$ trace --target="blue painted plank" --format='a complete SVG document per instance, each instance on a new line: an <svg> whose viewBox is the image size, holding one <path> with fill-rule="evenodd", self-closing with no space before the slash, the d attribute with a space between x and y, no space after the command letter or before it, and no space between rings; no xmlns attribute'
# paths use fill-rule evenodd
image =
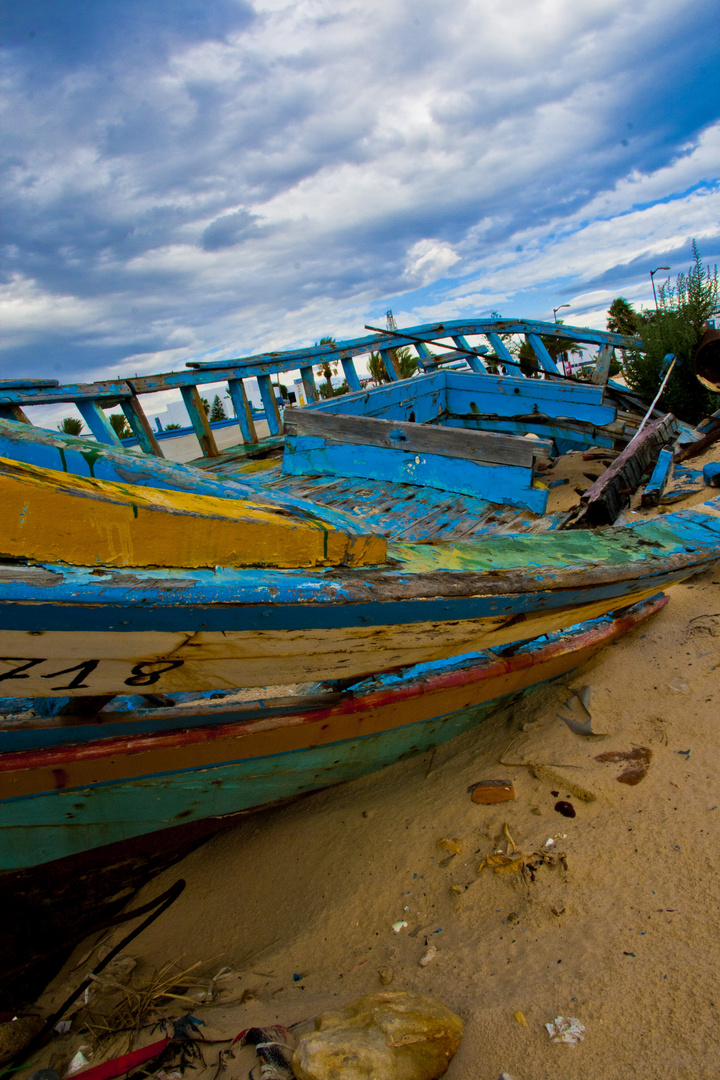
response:
<svg viewBox="0 0 720 1080"><path fill-rule="evenodd" d="M80 400L76 404L85 422L98 442L120 448L122 444L103 410L96 401L88 400Z"/></svg>
<svg viewBox="0 0 720 1080"><path fill-rule="evenodd" d="M474 413L510 418L519 415L528 415L535 412L552 417L564 417L600 426L612 423L616 417L616 409L602 404L602 388L535 379L520 379L509 376L487 376L480 378L475 374L452 371L443 372L447 382L447 410L452 415L458 416Z"/></svg>
<svg viewBox="0 0 720 1080"><path fill-rule="evenodd" d="M391 381L399 381L400 376L392 354L389 349L379 349L386 372Z"/></svg>
<svg viewBox="0 0 720 1080"><path fill-rule="evenodd" d="M231 399L244 442L248 444L256 444L258 439L253 420L251 407L244 384L243 379L231 379L227 381Z"/></svg>
<svg viewBox="0 0 720 1080"><path fill-rule="evenodd" d="M643 491L641 498L642 506L657 506L667 483L672 474L673 458L673 451L666 448L661 450L650 479Z"/></svg>
<svg viewBox="0 0 720 1080"><path fill-rule="evenodd" d="M139 445L145 454L156 456L162 458L164 455L147 419L137 396L133 394L128 398L121 401L121 408Z"/></svg>
<svg viewBox="0 0 720 1080"><path fill-rule="evenodd" d="M271 436L281 434L282 426L277 401L275 395L275 388L272 383L269 375L258 375L257 380L265 411L266 419L268 423Z"/></svg>
<svg viewBox="0 0 720 1080"><path fill-rule="evenodd" d="M478 346L473 352L464 335L455 335L453 338L454 343L460 348L466 349L470 350L466 358L468 364L475 373L480 374L486 374L486 370L476 352L488 353L488 346Z"/></svg>
<svg viewBox="0 0 720 1080"><path fill-rule="evenodd" d="M216 457L220 455L209 423L207 414L203 405L196 385L185 385L180 388L183 401L199 443L203 456L208 457Z"/></svg>
<svg viewBox="0 0 720 1080"><path fill-rule="evenodd" d="M558 374L558 370L557 366L548 351L539 334L532 332L526 332L525 335L526 340L533 350L543 371Z"/></svg>
<svg viewBox="0 0 720 1080"><path fill-rule="evenodd" d="M352 357L344 357L340 357L344 375L351 392L358 392L362 390L362 386L353 361Z"/></svg>
<svg viewBox="0 0 720 1080"><path fill-rule="evenodd" d="M319 394L315 380L313 369L311 365L305 365L300 367L301 378L305 394L306 401L309 403L319 401Z"/></svg>
<svg viewBox="0 0 720 1080"><path fill-rule="evenodd" d="M532 469L502 465L488 465L426 453L416 454L394 449L326 441L321 438L303 436L286 438L282 471L287 475L325 474L377 479L431 487L487 499L498 504L517 506L539 513L544 513L548 496L547 490L532 487Z"/></svg>

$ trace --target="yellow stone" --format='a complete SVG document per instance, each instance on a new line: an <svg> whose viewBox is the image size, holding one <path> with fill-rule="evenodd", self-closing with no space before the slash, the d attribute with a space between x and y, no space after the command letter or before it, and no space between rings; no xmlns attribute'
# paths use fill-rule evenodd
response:
<svg viewBox="0 0 720 1080"><path fill-rule="evenodd" d="M316 1020L316 1031L302 1037L293 1058L293 1069L298 1080L429 1080L434 1080L444 1075L461 1042L463 1031L462 1020L436 999L410 992L382 992L363 997L342 1010L319 1015Z"/></svg>

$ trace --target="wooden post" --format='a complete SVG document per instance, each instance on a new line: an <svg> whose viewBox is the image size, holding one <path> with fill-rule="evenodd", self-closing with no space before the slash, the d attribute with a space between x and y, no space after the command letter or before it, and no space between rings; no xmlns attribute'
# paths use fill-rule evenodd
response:
<svg viewBox="0 0 720 1080"><path fill-rule="evenodd" d="M278 435L281 431L281 423L279 411L270 375L258 375L257 379L271 435Z"/></svg>
<svg viewBox="0 0 720 1080"><path fill-rule="evenodd" d="M0 404L0 418L27 424L32 424L26 415L20 406L16 404Z"/></svg>
<svg viewBox="0 0 720 1080"><path fill-rule="evenodd" d="M120 402L122 410L141 448L145 454L164 457L163 453L136 394L132 394L130 398L124 399Z"/></svg>
<svg viewBox="0 0 720 1080"><path fill-rule="evenodd" d="M531 332L526 332L525 335L526 340L533 350L543 371L558 374L559 370L538 334Z"/></svg>
<svg viewBox="0 0 720 1080"><path fill-rule="evenodd" d="M510 352L498 333L493 332L489 332L485 335L494 351L501 361L515 365L517 361Z"/></svg>
<svg viewBox="0 0 720 1080"><path fill-rule="evenodd" d="M244 384L243 379L229 379L228 388L242 434L244 443L257 444L258 438L253 421L251 407Z"/></svg>
<svg viewBox="0 0 720 1080"><path fill-rule="evenodd" d="M97 441L115 447L122 447L122 443L99 404L92 399L74 401L77 407Z"/></svg>
<svg viewBox="0 0 720 1080"><path fill-rule="evenodd" d="M351 392L356 392L361 391L362 387L356 370L352 356L344 356L340 358L346 380Z"/></svg>
<svg viewBox="0 0 720 1080"><path fill-rule="evenodd" d="M595 366L592 373L591 382L596 385L606 386L608 380L610 363L614 355L614 346L606 344L598 352Z"/></svg>
<svg viewBox="0 0 720 1080"><path fill-rule="evenodd" d="M453 336L453 341L457 347L469 350L469 355L465 358L472 370L476 373L483 374L487 374L486 368L483 365L479 357L473 353L466 339L463 335ZM483 346L480 351L487 351L487 347Z"/></svg>
<svg viewBox="0 0 720 1080"><path fill-rule="evenodd" d="M386 371L391 381L398 381L400 377L395 361L390 350L386 349L381 349L380 351Z"/></svg>
<svg viewBox="0 0 720 1080"><path fill-rule="evenodd" d="M414 344L419 360L419 365L425 372L435 370L437 366L433 361L433 355L427 344L423 342L416 342ZM429 359L429 363L424 362Z"/></svg>
<svg viewBox="0 0 720 1080"><path fill-rule="evenodd" d="M201 449L202 453L205 457L219 457L219 452L209 422L196 385L180 386L183 400Z"/></svg>
<svg viewBox="0 0 720 1080"><path fill-rule="evenodd" d="M319 401L319 393L316 385L312 366L305 366L300 368L301 377L307 403Z"/></svg>

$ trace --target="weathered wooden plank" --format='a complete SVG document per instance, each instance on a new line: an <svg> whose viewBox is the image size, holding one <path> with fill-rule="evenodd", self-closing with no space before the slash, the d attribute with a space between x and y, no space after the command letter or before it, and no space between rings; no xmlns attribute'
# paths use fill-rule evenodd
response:
<svg viewBox="0 0 720 1080"><path fill-rule="evenodd" d="M175 491L136 487L98 480L0 459L0 492L5 526L0 541L0 555L43 561L56 561L78 566L134 566L199 567L268 565L290 567L383 562L385 555L385 540L368 535L353 537L319 520L312 520L246 500L229 500Z"/></svg>
<svg viewBox="0 0 720 1080"><path fill-rule="evenodd" d="M0 418L22 423L27 424L32 423L20 406L16 404L0 404Z"/></svg>
<svg viewBox="0 0 720 1080"><path fill-rule="evenodd" d="M680 450L675 455L675 462L680 462L700 455L711 446L720 440L720 421L717 421L715 426L710 429L703 437Z"/></svg>
<svg viewBox="0 0 720 1080"><path fill-rule="evenodd" d="M535 441L515 436L433 426L351 415L322 413L304 409L287 409L285 415L285 433L289 435L313 435L339 442L399 449L413 453L433 453L446 457L531 468L533 459L548 449L546 445L539 446Z"/></svg>
<svg viewBox="0 0 720 1080"><path fill-rule="evenodd" d="M414 377L410 380L401 380L318 402L307 408L314 413L340 413L361 416L382 417L420 423L435 419L446 411L446 371L436 371Z"/></svg>
<svg viewBox="0 0 720 1080"><path fill-rule="evenodd" d="M453 335L453 341L457 347L468 350L468 354L465 358L473 371L478 374L487 374L486 370L477 353L481 353L485 354L489 351L487 346L479 346L474 349L468 343L464 335Z"/></svg>
<svg viewBox="0 0 720 1080"><path fill-rule="evenodd" d="M391 381L396 381L400 380L400 375L397 364L394 357L394 353L389 349L379 349L386 372Z"/></svg>
<svg viewBox="0 0 720 1080"><path fill-rule="evenodd" d="M309 403L319 401L319 394L315 380L313 368L311 365L305 365L300 367L301 378L306 399Z"/></svg>
<svg viewBox="0 0 720 1080"><path fill-rule="evenodd" d="M133 394L128 398L121 400L120 404L123 412L140 446L144 453L162 458L164 455L148 421L137 395Z"/></svg>
<svg viewBox="0 0 720 1080"><path fill-rule="evenodd" d="M651 507L659 505L659 501L672 474L673 456L672 451L664 448L660 453L651 477L642 494L641 503L643 507Z"/></svg>
<svg viewBox="0 0 720 1080"><path fill-rule="evenodd" d="M257 380L271 436L280 434L282 425L275 392L275 388L271 380L270 375L258 375Z"/></svg>
<svg viewBox="0 0 720 1080"><path fill-rule="evenodd" d="M121 447L122 443L103 410L97 401L80 399L75 404L97 441L112 446Z"/></svg>
<svg viewBox="0 0 720 1080"><path fill-rule="evenodd" d="M602 404L602 388L587 385L537 379L516 378L512 376L489 376L481 378L474 374L456 371L446 371L440 374L446 379L446 408L449 413L455 415L474 413L507 416L534 413L604 426L616 420L616 409Z"/></svg>
<svg viewBox="0 0 720 1080"><path fill-rule="evenodd" d="M525 334L526 341L531 347L537 358L542 370L551 373L558 374L559 370L538 333L528 331Z"/></svg>
<svg viewBox="0 0 720 1080"><path fill-rule="evenodd" d="M568 452L561 447L569 443L568 450L598 446L613 448L616 436L609 430L580 422L573 422L561 418L557 420L541 414L518 415L509 417L500 417L496 415L477 415L472 413L459 416L453 415L442 421L447 426L459 426L519 435L536 434L541 431L545 438L538 440L544 447L551 449L553 442L559 453Z"/></svg>
<svg viewBox="0 0 720 1080"><path fill-rule="evenodd" d="M595 365L592 372L591 381L594 385L606 386L609 376L610 363L614 356L614 348L610 345L604 345L598 352Z"/></svg>
<svg viewBox="0 0 720 1080"><path fill-rule="evenodd" d="M344 356L340 358L346 380L351 392L358 392L362 390L361 382L357 373L353 359L349 356Z"/></svg>
<svg viewBox="0 0 720 1080"><path fill-rule="evenodd" d="M638 486L645 472L654 465L663 446L672 440L677 433L677 422L672 414L667 414L649 424L637 434L606 470L581 498L581 510L575 519L565 527L570 528L591 528L613 523L621 511L629 502L628 494Z"/></svg>
<svg viewBox="0 0 720 1080"><path fill-rule="evenodd" d="M219 453L210 424L196 385L184 385L180 387L183 400L204 457L218 457Z"/></svg>
<svg viewBox="0 0 720 1080"><path fill-rule="evenodd" d="M352 476L433 487L486 499L499 504L519 506L542 514L547 507L548 489L532 486L532 468L485 463L425 452L418 453L361 444L329 443L325 439L309 436L287 437L282 470L287 475L331 475Z"/></svg>
<svg viewBox="0 0 720 1080"><path fill-rule="evenodd" d="M252 416L252 411L245 387L242 379L230 379L227 384L243 439L246 444L257 444L258 438Z"/></svg>

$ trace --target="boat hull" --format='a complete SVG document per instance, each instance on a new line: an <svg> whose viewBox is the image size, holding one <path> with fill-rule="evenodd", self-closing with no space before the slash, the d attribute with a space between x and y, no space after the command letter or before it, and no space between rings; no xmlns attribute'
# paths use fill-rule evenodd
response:
<svg viewBox="0 0 720 1080"><path fill-rule="evenodd" d="M327 708L288 708L285 714L247 721L208 710L204 716L182 718L182 730L87 740L68 745L11 752L0 756L2 870L7 872L59 860L158 831L211 819L221 823L225 818L361 776L438 745L471 728L533 686L563 676L665 604L664 597L546 640L527 642L509 656L483 655L453 666L379 679L377 687L359 695L348 693Z"/></svg>

